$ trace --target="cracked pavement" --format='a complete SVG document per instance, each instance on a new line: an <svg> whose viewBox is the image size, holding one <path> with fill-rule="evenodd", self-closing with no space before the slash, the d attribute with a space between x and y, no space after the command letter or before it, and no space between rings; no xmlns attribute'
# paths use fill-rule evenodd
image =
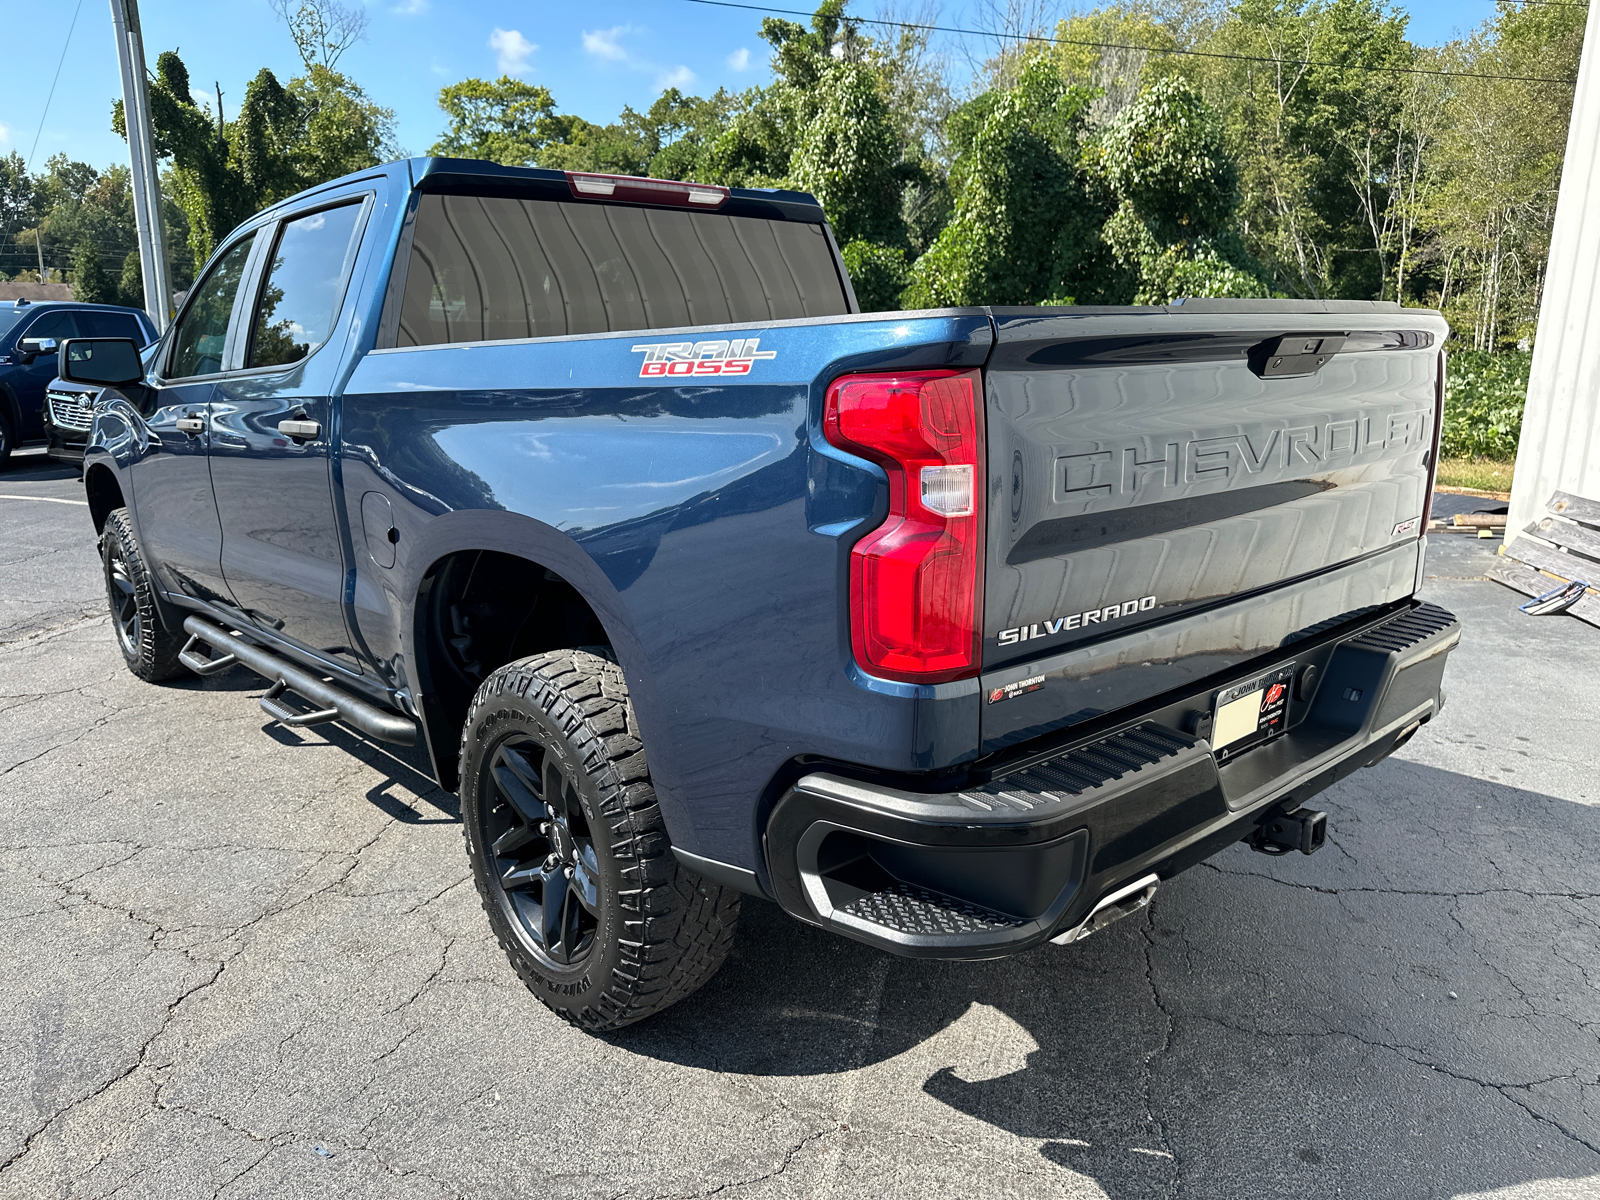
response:
<svg viewBox="0 0 1600 1200"><path fill-rule="evenodd" d="M1236 847L1164 886L1149 912L1080 944L987 964L903 961L796 924L765 902L748 901L734 956L704 991L661 1016L606 1039L569 1029L527 994L492 941L468 876L454 798L429 783L421 756L371 744L336 726L298 733L267 725L254 701L264 684L244 671L150 687L124 671L112 642L85 508L0 498L0 995L0 1197L976 1197L1592 1197L1600 1192L1600 789L1594 769L1600 632L1569 618L1528 619L1480 572L1497 542L1435 537L1426 594L1463 617L1466 636L1448 671L1449 708L1394 758L1324 793L1331 844L1315 857L1266 858ZM78 499L76 476L25 452L0 472L0 493Z"/></svg>

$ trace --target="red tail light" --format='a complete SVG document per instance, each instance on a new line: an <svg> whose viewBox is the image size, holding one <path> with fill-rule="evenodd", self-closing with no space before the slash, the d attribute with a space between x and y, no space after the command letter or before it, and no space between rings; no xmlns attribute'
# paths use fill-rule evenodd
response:
<svg viewBox="0 0 1600 1200"><path fill-rule="evenodd" d="M976 675L981 666L984 463L981 380L978 371L929 370L846 376L830 385L825 404L825 436L835 445L881 464L889 477L889 514L882 526L860 539L851 552L851 637L857 662L872 674L904 681L932 683Z"/></svg>

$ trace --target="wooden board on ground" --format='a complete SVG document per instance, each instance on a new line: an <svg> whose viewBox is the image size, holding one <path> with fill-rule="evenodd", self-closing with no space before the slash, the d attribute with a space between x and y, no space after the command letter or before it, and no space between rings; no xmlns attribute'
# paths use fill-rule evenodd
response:
<svg viewBox="0 0 1600 1200"><path fill-rule="evenodd" d="M1502 547L1500 554L1522 562L1538 570L1558 577L1566 581L1580 579L1600 590L1600 563L1577 555L1565 554L1531 538L1519 537Z"/></svg>
<svg viewBox="0 0 1600 1200"><path fill-rule="evenodd" d="M1530 597L1540 595L1560 585L1559 581L1530 567L1506 557L1500 557L1486 571L1488 577ZM1566 612L1600 628L1600 598L1592 592L1587 593Z"/></svg>
<svg viewBox="0 0 1600 1200"><path fill-rule="evenodd" d="M1552 590L1559 584L1581 579L1590 588L1567 612L1600 628L1600 502L1557 491L1546 506L1550 514L1525 527L1529 537L1520 536L1501 547L1497 561L1487 570L1488 577L1533 597Z"/></svg>
<svg viewBox="0 0 1600 1200"><path fill-rule="evenodd" d="M1546 516L1527 526L1525 532L1564 548L1570 552L1600 561L1600 531L1552 516Z"/></svg>
<svg viewBox="0 0 1600 1200"><path fill-rule="evenodd" d="M1549 512L1568 519L1590 525L1600 526L1600 502L1558 491L1553 494L1547 507Z"/></svg>

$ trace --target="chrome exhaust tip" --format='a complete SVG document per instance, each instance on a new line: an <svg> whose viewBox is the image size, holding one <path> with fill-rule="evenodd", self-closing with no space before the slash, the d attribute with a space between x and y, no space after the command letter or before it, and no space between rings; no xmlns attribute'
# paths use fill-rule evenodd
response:
<svg viewBox="0 0 1600 1200"><path fill-rule="evenodd" d="M1160 881L1158 876L1152 873L1116 890L1099 901L1082 923L1050 939L1052 944L1067 945L1082 940L1120 919L1147 908L1153 899Z"/></svg>

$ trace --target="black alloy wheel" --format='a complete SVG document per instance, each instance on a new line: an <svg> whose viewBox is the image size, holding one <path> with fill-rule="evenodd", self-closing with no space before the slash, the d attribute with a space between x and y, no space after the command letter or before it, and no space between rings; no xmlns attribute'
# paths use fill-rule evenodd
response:
<svg viewBox="0 0 1600 1200"><path fill-rule="evenodd" d="M731 949L741 896L683 868L673 851L651 780L625 678L618 664L585 648L544 652L495 669L477 690L461 733L460 790L463 830L476 884L492 929L514 970L541 1002L573 1025L596 1032L619 1029L665 1008L693 992L715 973Z"/></svg>
<svg viewBox="0 0 1600 1200"><path fill-rule="evenodd" d="M184 635L169 633L161 622L150 574L134 533L128 510L119 507L106 517L101 538L101 552L108 603L116 644L132 674L150 683L189 673L177 659L185 640Z"/></svg>
<svg viewBox="0 0 1600 1200"><path fill-rule="evenodd" d="M560 967L569 967L590 952L600 921L600 884L598 859L577 788L558 758L529 736L512 736L494 751L482 789L490 802L479 809L483 843L490 847L497 873L493 885L529 949Z"/></svg>
<svg viewBox="0 0 1600 1200"><path fill-rule="evenodd" d="M115 632L124 655L131 658L138 655L142 637L142 626L135 586L121 542L116 539L108 539L104 562L109 606Z"/></svg>

